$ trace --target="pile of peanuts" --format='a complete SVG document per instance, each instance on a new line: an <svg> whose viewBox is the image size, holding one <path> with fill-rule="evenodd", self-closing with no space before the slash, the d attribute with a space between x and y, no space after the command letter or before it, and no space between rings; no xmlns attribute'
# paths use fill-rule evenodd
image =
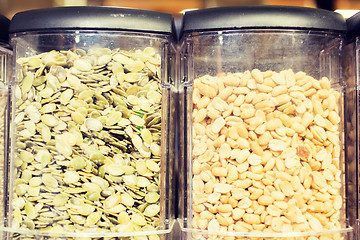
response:
<svg viewBox="0 0 360 240"><path fill-rule="evenodd" d="M328 78L315 79L303 72L294 73L291 69L279 72L254 70L241 73L223 73L216 76L205 75L194 80L193 90L192 139L192 227L196 229L218 231L278 233L283 232L305 232L335 230L344 227L343 177L342 172L343 156L341 116L343 110L340 104L342 100L341 89L333 89ZM331 237L326 239L341 239Z"/></svg>

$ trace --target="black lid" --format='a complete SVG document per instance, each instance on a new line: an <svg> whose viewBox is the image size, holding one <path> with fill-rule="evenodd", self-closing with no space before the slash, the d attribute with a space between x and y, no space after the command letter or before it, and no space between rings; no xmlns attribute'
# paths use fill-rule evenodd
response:
<svg viewBox="0 0 360 240"><path fill-rule="evenodd" d="M171 34L172 34L172 16L169 14L151 11L127 8L109 7L85 6L79 7L61 7L38 9L21 12L15 14L11 21L9 32L12 33L28 31L59 30L125 30Z"/></svg>
<svg viewBox="0 0 360 240"><path fill-rule="evenodd" d="M10 20L4 16L2 15L0 15L0 41L5 42L3 43L8 43L9 37L9 28Z"/></svg>
<svg viewBox="0 0 360 240"><path fill-rule="evenodd" d="M360 36L360 13L358 13L356 14L348 19L347 19L346 23L347 23L348 30L347 37L349 39Z"/></svg>
<svg viewBox="0 0 360 240"><path fill-rule="evenodd" d="M334 12L320 9L302 7L286 6L237 6L233 7L211 8L186 12L183 19L183 25L182 32L202 31L213 30L225 30L249 28L258 29L270 28L275 29L314 29L323 30L346 31L346 22L342 15Z"/></svg>

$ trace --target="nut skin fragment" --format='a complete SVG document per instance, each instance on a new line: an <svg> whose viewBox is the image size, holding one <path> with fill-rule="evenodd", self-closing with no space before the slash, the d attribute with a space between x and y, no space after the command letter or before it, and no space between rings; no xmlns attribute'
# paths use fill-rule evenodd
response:
<svg viewBox="0 0 360 240"><path fill-rule="evenodd" d="M311 147L307 145L301 145L299 146L298 146L297 150L297 154L300 158L300 159L304 160L308 159L311 155Z"/></svg>
<svg viewBox="0 0 360 240"><path fill-rule="evenodd" d="M196 169L193 173L197 189L205 194L201 209L196 205L196 210L204 211L196 226L202 230L207 222L209 231L211 225L220 230L246 232L256 230L266 232L310 231L316 229L334 230L342 224L338 218L332 217L335 211L338 216L344 213L340 178L335 182L335 170L340 173L340 134L339 129L341 122L339 104L339 92L331 88L328 78L317 80L303 72L295 73L291 70L262 72L257 69L241 73L229 73L210 78L206 77L206 86L199 85L202 90L195 87L194 91L199 93L198 100L193 109L195 114L201 113L199 118L195 115L195 125L200 118L205 125L208 138L206 156L214 156L205 158L205 154L200 156L194 154L193 159ZM202 127L196 126L194 140L199 141L204 135ZM213 87L210 93L204 93L204 88ZM203 109L208 109L205 117ZM236 77L241 75L241 81ZM203 186L208 186L204 192ZM201 178L195 178L199 174Z"/></svg>

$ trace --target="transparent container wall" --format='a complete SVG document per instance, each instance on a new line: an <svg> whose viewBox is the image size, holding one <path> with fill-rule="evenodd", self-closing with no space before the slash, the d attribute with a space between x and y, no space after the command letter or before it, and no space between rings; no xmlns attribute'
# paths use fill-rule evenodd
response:
<svg viewBox="0 0 360 240"><path fill-rule="evenodd" d="M9 45L5 43L1 43L0 41L0 66L1 64L0 73L0 82L7 84L12 75L12 51Z"/></svg>
<svg viewBox="0 0 360 240"><path fill-rule="evenodd" d="M12 67L11 63L12 59L12 52L10 49L9 45L2 42L0 42L0 177L0 201L3 202L6 196L6 187L7 181L4 179L7 179L7 171L6 164L8 160L9 152L9 133L9 95L8 82L12 75ZM0 205L0 218L3 219L4 217L4 205Z"/></svg>
<svg viewBox="0 0 360 240"><path fill-rule="evenodd" d="M125 240L170 240L174 239L174 233L171 226L169 231L163 232L165 231L135 232L131 234L127 234L126 232L118 233L91 233L87 232L71 233L63 232L65 233L53 232L32 231L24 230L17 230L8 228L5 230L0 231L0 237L3 239L80 239L97 240L104 239L105 236L112 239Z"/></svg>
<svg viewBox="0 0 360 240"><path fill-rule="evenodd" d="M358 175L359 153L359 132L358 125L359 127L358 106L359 102L358 89L358 75L359 71L357 62L358 60L358 50L356 49L358 45L357 40L350 43L346 44L343 49L342 59L343 79L346 84L345 111L345 132L346 144L347 166L347 187L348 195L347 208L349 223L355 228L355 222L359 215L358 198L358 194L359 190L358 185Z"/></svg>
<svg viewBox="0 0 360 240"><path fill-rule="evenodd" d="M303 31L243 31L204 32L185 35L181 44L181 68L180 107L182 116L180 129L185 129L181 134L183 185L181 191L181 212L180 221L184 231L193 230L240 233L261 233L263 237L271 237L273 232L289 237L289 233L307 233L326 234L343 229L347 229L345 205L345 163L343 131L343 85L340 79L340 52L342 41L341 35L323 32Z"/></svg>
<svg viewBox="0 0 360 240"><path fill-rule="evenodd" d="M174 47L169 35L138 33L116 32L67 31L47 33L32 33L13 35L12 41L16 54L15 76L12 85L12 153L9 168L9 197L5 203L7 207L4 225L6 231L26 230L35 236L41 232L71 233L76 232L110 234L109 236L137 236L139 231L167 234L174 220L173 211L172 169L173 163L171 117L173 102L169 94L173 89L171 60L174 54Z"/></svg>
<svg viewBox="0 0 360 240"><path fill-rule="evenodd" d="M248 31L239 32L233 31L196 33L185 35L189 41L185 41L183 47L190 53L188 65L191 69L194 79L202 76L208 74L212 76L220 73L227 72L236 73L254 69L258 69L262 71L275 71L279 72L285 70L292 69L294 73L302 71L317 79L326 76L333 82L339 81L340 72L339 63L339 55L341 39L339 35L335 34L326 35L322 32L306 31Z"/></svg>
<svg viewBox="0 0 360 240"><path fill-rule="evenodd" d="M214 233L205 232L199 231L192 231L190 232L182 232L182 240L239 240L270 240L274 239L281 240L324 240L351 240L356 239L351 231L347 231L343 232L341 231L335 233L327 234L312 234L304 236L282 236L278 234L273 234L276 236L270 237L262 237L255 234L252 236L238 236L231 234L225 234L221 235Z"/></svg>
<svg viewBox="0 0 360 240"><path fill-rule="evenodd" d="M9 92L7 86L0 82L0 139L0 185L0 199L2 203L6 197L6 175L7 177L6 165L8 154L8 136L7 132L8 128L8 119L9 97ZM4 217L4 205L0 205L0 218L3 219Z"/></svg>

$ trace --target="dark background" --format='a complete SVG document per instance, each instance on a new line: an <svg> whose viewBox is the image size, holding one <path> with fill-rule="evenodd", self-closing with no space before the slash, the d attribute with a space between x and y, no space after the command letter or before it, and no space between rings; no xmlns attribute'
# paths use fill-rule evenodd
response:
<svg viewBox="0 0 360 240"><path fill-rule="evenodd" d="M247 5L280 5L301 6L326 9L328 10L345 9L356 9L360 10L360 0L31 0L33 1L25 0L0 0L0 14L4 15L11 19L13 15L17 12L31 9L61 6L88 5L95 6L112 6L138 8L149 10L171 13L176 17L180 17L183 10L226 6Z"/></svg>

